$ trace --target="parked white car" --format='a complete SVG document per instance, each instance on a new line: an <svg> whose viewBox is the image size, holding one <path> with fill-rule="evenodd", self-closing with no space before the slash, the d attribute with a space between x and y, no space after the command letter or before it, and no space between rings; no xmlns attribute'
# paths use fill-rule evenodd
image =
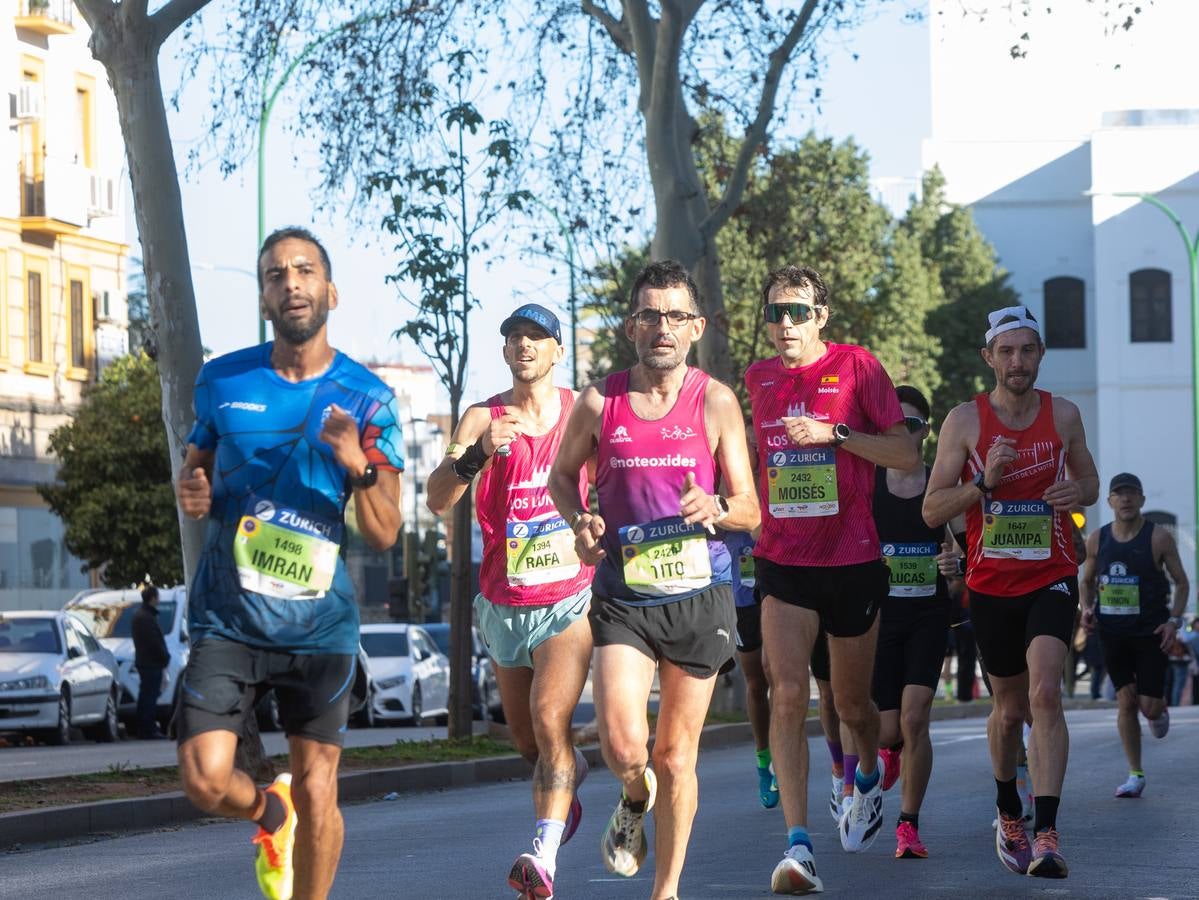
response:
<svg viewBox="0 0 1199 900"><path fill-rule="evenodd" d="M374 691L369 700L376 720L407 719L420 726L429 717L448 716L449 661L423 629L405 624L370 624L361 627L361 644L369 659Z"/></svg>
<svg viewBox="0 0 1199 900"><path fill-rule="evenodd" d="M113 654L101 645L81 622L65 612L45 611L0 612L0 731L36 732L51 744L68 744L72 727L82 727L88 737L109 743L119 738L117 665Z"/></svg>
<svg viewBox="0 0 1199 900"><path fill-rule="evenodd" d="M135 656L131 628L134 614L142 602L140 592L135 589L88 591L81 593L68 602L64 609L84 621L102 645L110 650L116 658L120 688L118 711L121 718L131 721L136 717L136 705L140 687L140 679L134 663ZM159 720L165 728L173 714L181 675L189 656L186 587L159 588L158 618L171 659L164 676L157 703Z"/></svg>

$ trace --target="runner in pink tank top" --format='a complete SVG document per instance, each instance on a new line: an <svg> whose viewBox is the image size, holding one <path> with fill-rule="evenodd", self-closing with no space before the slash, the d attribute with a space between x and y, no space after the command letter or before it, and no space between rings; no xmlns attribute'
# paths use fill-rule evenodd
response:
<svg viewBox="0 0 1199 900"><path fill-rule="evenodd" d="M457 502L466 502L470 484L478 475L476 510L484 542L479 594L474 603L477 624L495 664L497 682L512 736L523 757L535 763L533 797L536 821L532 850L517 857L508 874L507 884L523 896L552 896L558 847L573 835L582 812L576 791L587 771L587 763L571 742L571 717L586 680L592 646L590 628L585 618L590 605L592 566L579 560L573 534L552 503L546 483L575 402L574 392L553 385L553 366L564 357L559 323L554 313L533 303L517 308L502 324L503 354L513 376L513 388L469 408L459 423L445 459L428 480L428 505L442 516ZM582 496L587 492L588 476L583 466L576 472L575 491Z"/></svg>
<svg viewBox="0 0 1199 900"><path fill-rule="evenodd" d="M647 265L633 283L626 334L636 347L639 364L587 387L576 404L549 481L557 510L571 522L581 560L597 564L590 618L596 650L593 682L603 755L624 790L601 841L605 867L618 875L633 877L648 855L643 818L653 808L667 807L670 814L657 819L656 846L669 849L656 860L652 897L676 896L697 800L694 772L675 774L678 759L693 759L718 670L731 658L736 624L728 551L713 526L751 532L759 518L740 406L730 388L685 365L688 352L705 330L695 283L678 263L668 261ZM662 688L652 769L646 754L649 726L646 711L656 669ZM594 455L599 511L593 514L578 486L580 473ZM722 476L727 495L716 494ZM656 780L664 782L660 799Z"/></svg>
<svg viewBox="0 0 1199 900"><path fill-rule="evenodd" d="M839 816L838 831L843 848L851 853L866 849L881 829L882 792L877 755L880 716L870 697L878 612L890 586L871 512L875 465L909 469L919 462L891 381L879 362L865 348L823 342L821 332L829 317L828 292L819 274L809 267L786 266L769 274L761 292L768 335L779 356L752 364L746 375L758 448L758 476L763 524L755 550L757 587L762 597L761 630L771 692L771 751L788 832L788 847L770 877L775 893L804 893L822 890L807 829L808 758L799 745L808 711L809 672L814 644L822 627L827 637L832 694L837 713L859 752L852 804Z"/></svg>
<svg viewBox="0 0 1199 900"><path fill-rule="evenodd" d="M995 389L953 409L943 425L923 507L925 522L934 527L965 511L968 518L967 583L970 589L970 614L978 647L991 681L993 704L988 728L997 804L996 852L1003 866L1014 873L1064 879L1069 871L1060 850L1056 819L1067 762L1068 735L1060 697L1063 664L1073 635L1078 601L1078 582L1069 511L1097 500L1099 480L1076 405L1034 387L1045 350L1038 321L1023 305L992 311L982 356L995 373ZM1031 721L1037 760L1031 769L1035 806L1034 839L1030 846L1023 822L1023 806L1016 784L1016 769L1024 721Z"/></svg>

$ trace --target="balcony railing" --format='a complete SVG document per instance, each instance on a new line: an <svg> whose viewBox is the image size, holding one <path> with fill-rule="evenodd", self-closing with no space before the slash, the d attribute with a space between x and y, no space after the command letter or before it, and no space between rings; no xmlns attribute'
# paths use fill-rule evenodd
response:
<svg viewBox="0 0 1199 900"><path fill-rule="evenodd" d="M46 35L71 33L74 29L74 0L18 0L18 10L15 25L20 28L25 28Z"/></svg>
<svg viewBox="0 0 1199 900"><path fill-rule="evenodd" d="M48 156L41 160L40 170L27 158L18 165L20 192L20 214L23 229L54 234L72 233L88 225L89 192L90 172L72 161Z"/></svg>

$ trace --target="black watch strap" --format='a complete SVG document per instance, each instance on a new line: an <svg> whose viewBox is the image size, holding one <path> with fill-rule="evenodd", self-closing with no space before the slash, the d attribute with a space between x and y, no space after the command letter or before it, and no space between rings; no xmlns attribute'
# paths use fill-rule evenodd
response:
<svg viewBox="0 0 1199 900"><path fill-rule="evenodd" d="M374 463L368 462L363 472L360 476L350 476L350 482L353 489L364 489L372 487L377 482L378 472L377 468Z"/></svg>

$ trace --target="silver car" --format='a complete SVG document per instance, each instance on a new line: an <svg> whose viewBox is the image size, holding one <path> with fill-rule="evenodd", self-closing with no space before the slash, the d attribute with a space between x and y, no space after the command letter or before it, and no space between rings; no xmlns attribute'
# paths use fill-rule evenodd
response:
<svg viewBox="0 0 1199 900"><path fill-rule="evenodd" d="M0 731L35 732L51 744L68 744L73 727L82 727L89 738L109 742L119 739L117 665L112 653L100 645L81 621L62 611L0 612Z"/></svg>

